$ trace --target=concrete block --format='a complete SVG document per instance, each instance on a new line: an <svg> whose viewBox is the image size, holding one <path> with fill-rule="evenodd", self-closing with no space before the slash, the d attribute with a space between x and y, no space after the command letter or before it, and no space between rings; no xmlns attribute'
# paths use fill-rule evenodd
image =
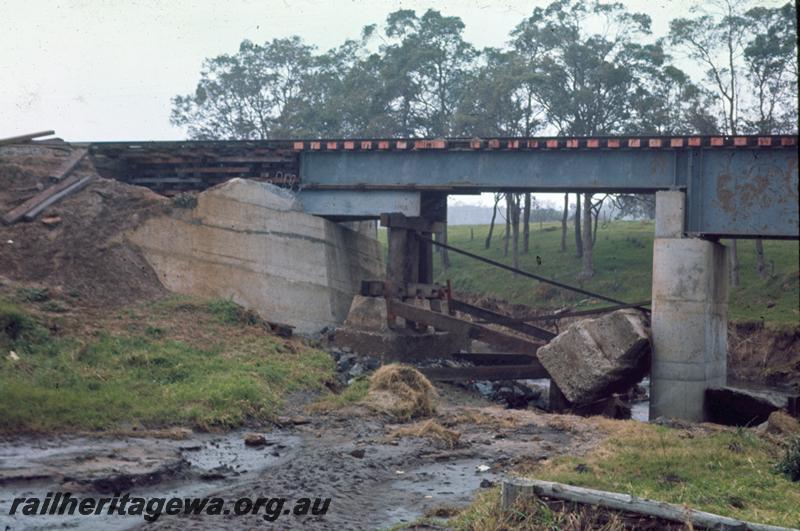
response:
<svg viewBox="0 0 800 531"><path fill-rule="evenodd" d="M646 374L649 349L649 332L643 316L638 312L631 310L621 310L595 319L575 322L566 330L537 351L537 357L568 401L576 405L587 404L617 392L625 390L641 379Z"/></svg>
<svg viewBox="0 0 800 531"><path fill-rule="evenodd" d="M356 295L353 299L346 319L344 325L351 328L369 331L383 332L389 330L388 323L388 314L386 300L381 297L368 297L360 295Z"/></svg>
<svg viewBox="0 0 800 531"><path fill-rule="evenodd" d="M685 215L685 193L677 191L660 191L656 193L656 211L655 234L655 238L682 238L685 229L684 225Z"/></svg>

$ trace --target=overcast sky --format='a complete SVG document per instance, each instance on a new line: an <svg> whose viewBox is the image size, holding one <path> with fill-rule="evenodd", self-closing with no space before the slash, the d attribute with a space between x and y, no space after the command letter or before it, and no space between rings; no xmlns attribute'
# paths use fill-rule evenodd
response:
<svg viewBox="0 0 800 531"><path fill-rule="evenodd" d="M349 38L357 38L363 25L383 21L388 13L401 8L415 9L420 13L433 6L447 15L458 15L466 22L466 39L479 47L504 45L511 29L537 6L548 2L533 0L450 0L422 1L340 0L234 0L225 2L174 0L0 0L0 137L51 128L66 140L137 140L186 138L184 131L169 124L170 97L194 91L203 58L236 51L243 38L258 42L296 34L325 51ZM693 2L659 0L627 0L628 7L651 14L655 33L664 34L669 19L686 11Z"/></svg>

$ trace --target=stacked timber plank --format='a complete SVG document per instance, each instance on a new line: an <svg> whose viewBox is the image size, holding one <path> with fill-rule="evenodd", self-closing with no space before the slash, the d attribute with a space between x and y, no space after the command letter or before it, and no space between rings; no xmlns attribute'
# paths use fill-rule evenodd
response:
<svg viewBox="0 0 800 531"><path fill-rule="evenodd" d="M201 142L180 143L170 142L149 142L134 144L115 143L111 144L93 144L92 154L99 171L112 173L114 177L130 184L145 186L166 195L192 190L202 190L234 178L245 178L288 187L294 186L297 182L298 168L297 155L292 151L290 142L257 143L253 142Z"/></svg>

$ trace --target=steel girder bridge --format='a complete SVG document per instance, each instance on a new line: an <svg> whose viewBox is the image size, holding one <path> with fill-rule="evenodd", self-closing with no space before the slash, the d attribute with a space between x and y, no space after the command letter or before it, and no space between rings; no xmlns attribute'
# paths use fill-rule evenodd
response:
<svg viewBox="0 0 800 531"><path fill-rule="evenodd" d="M354 139L262 141L126 142L90 144L94 164L103 174L169 194L202 189L234 177L255 179L294 189L306 212L338 221L378 219L388 228L387 278L362 283L362 295L385 297L390 323L416 329L447 330L495 344L506 353L464 355L478 367L433 370L429 376L441 379L483 378L488 379L548 377L535 355L537 348L554 337L552 331L452 299L450 288L433 283L433 235L441 230L447 218L446 195L494 192L652 193L656 196L652 315L651 413L699 421L708 417L707 391L726 385L727 329L727 253L717 241L722 237L799 239L797 135L746 136L436 139ZM644 310L651 302L630 304L522 271L515 272L616 304L612 308L632 307ZM551 404L567 405L556 385L551 385ZM427 298L430 311L408 301ZM516 332L507 334L479 322L503 326ZM457 318L455 312L471 315L477 322ZM443 298L450 304L443 313Z"/></svg>

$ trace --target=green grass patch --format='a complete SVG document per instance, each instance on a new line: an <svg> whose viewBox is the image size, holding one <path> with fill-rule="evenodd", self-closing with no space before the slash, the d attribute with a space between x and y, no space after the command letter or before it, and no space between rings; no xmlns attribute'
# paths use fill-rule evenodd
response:
<svg viewBox="0 0 800 531"><path fill-rule="evenodd" d="M560 250L561 237L560 223L531 224L530 252L520 256L520 267L530 272L628 302L650 300L651 294L652 255L654 226L652 221L614 221L600 227L597 236L594 259L596 274L591 280L579 280L582 263L575 253L573 226L569 228L566 253ZM755 243L749 240L740 240L738 244L741 272L741 286L730 291L729 317L735 321L764 321L769 323L794 325L800 321L800 245L797 241L763 241L768 275L764 280L756 274ZM442 271L440 258L435 258L436 280L441 283L450 278L456 291L490 295L512 302L539 307L558 307L567 305L585 308L607 304L582 295L552 287L451 252L451 266L446 272ZM448 242L454 246L511 265L512 256L503 257L502 225L497 226L490 250L483 247L488 230L488 225L471 226L450 226L448 232ZM379 231L380 238L385 242L385 231ZM469 237L471 228L475 238Z"/></svg>
<svg viewBox="0 0 800 531"><path fill-rule="evenodd" d="M332 393L325 396L310 405L310 410L314 412L324 412L331 411L355 404L361 401L366 397L369 387L369 376L361 376L356 379L339 393Z"/></svg>
<svg viewBox="0 0 800 531"><path fill-rule="evenodd" d="M329 355L297 340L285 340L266 334L261 327L229 322L229 302L193 303L184 299L163 301L141 312L158 316L158 325L137 322L142 316L130 315L131 325L81 338L56 336L18 306L0 300L0 346L17 351L20 360L13 361L4 356L0 359L0 433L114 429L122 423L152 428L187 426L202 430L223 429L271 420L287 393L304 389L322 389L333 374L334 365ZM192 339L193 333L180 328L187 318L206 332L206 338Z"/></svg>
<svg viewBox="0 0 800 531"><path fill-rule="evenodd" d="M690 432L643 424L639 429L609 438L600 449L586 457L559 457L535 473L535 478L610 491L627 493L642 497L679 504L714 513L756 522L784 526L796 526L800 521L800 488L775 470L775 464L780 458L781 448L758 437L748 430L724 431L713 433Z"/></svg>
<svg viewBox="0 0 800 531"><path fill-rule="evenodd" d="M561 456L537 466L526 475L533 478L621 493L687 506L692 508L753 522L792 527L800 524L800 489L775 468L785 450L745 429L705 433L642 424L628 426L611 436L596 450L583 457ZM505 512L500 506L498 489L479 495L473 504L448 524L455 529L558 529L563 522L564 513L555 513L539 503Z"/></svg>

